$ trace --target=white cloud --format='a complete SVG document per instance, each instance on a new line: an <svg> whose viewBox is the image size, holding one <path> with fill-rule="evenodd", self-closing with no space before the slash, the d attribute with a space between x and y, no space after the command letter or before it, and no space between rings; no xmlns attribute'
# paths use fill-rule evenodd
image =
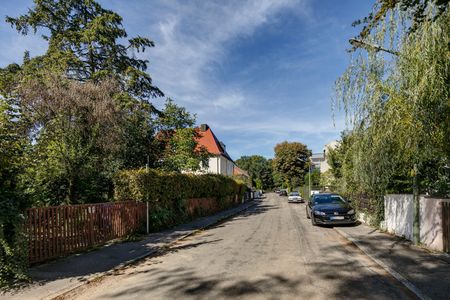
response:
<svg viewBox="0 0 450 300"><path fill-rule="evenodd" d="M299 133L311 135L316 134L314 135L341 132L345 127L345 123L343 118L339 118L334 123L331 116L327 122L323 118L314 120L313 118L307 120L298 118L268 117L266 116L262 119L253 118L249 119L244 119L238 123L220 123L220 128L225 131L231 131L240 130L240 132L251 133L268 133L273 135L284 136L288 135L290 133Z"/></svg>
<svg viewBox="0 0 450 300"><path fill-rule="evenodd" d="M219 109L230 110L252 99L242 96L245 94L241 87L234 87L231 92L214 78L214 74L226 61L229 48L240 39L249 37L262 25L276 21L277 14L283 10L295 7L304 15L309 11L305 0L250 0L248 1L195 1L187 4L183 1L173 1L160 3L155 11L155 17L164 20L149 26L149 35L156 41L156 47L146 54L151 63L150 72L156 84L169 96L192 109L202 108L202 111L197 111L199 117L208 116L210 112Z"/></svg>
<svg viewBox="0 0 450 300"><path fill-rule="evenodd" d="M344 122L339 118L334 125L331 115L315 115L312 111L310 117L301 119L296 116L295 108L285 112L279 107L273 112L266 101L278 102L282 99L260 99L250 90L246 90L246 83L236 83L218 82L217 75L230 58L229 54L234 44L246 39L251 39L253 34L262 27L277 23L282 13L287 11L315 26L321 25L314 19L308 0L193 1L188 3L181 1L163 1L151 10L149 18L159 20L148 25L148 31L145 35L150 36L156 42L156 47L150 50L146 55L150 62L150 72L155 82L167 95L197 114L199 123L209 123L218 134L230 138L224 143L231 143L229 148L233 156L239 156L241 151L259 151L253 148L257 140L258 146L270 149L277 143L285 139L300 139L307 136L317 140L312 147L320 148L323 142L318 139L328 140L333 136L338 137L340 131L344 129ZM309 57L316 52L316 44L321 42L322 36L307 41L306 47L310 52L298 54L312 60L309 65L305 65L305 61L297 62L298 56L284 62L279 56L273 67L279 70L297 68L304 69L316 63L320 59ZM329 102L325 95L320 95L322 101ZM259 70L252 70L249 75ZM278 83L275 78L272 84Z"/></svg>

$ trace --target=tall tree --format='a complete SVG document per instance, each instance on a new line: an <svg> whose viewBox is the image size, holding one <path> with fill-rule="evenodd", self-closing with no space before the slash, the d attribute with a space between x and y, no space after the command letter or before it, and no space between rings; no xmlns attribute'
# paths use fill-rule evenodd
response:
<svg viewBox="0 0 450 300"><path fill-rule="evenodd" d="M273 179L271 162L262 156L258 155L254 155L250 156L243 156L235 161L239 167L248 172L252 180L253 185L256 185L257 181L260 185L259 189L269 189L273 187Z"/></svg>
<svg viewBox="0 0 450 300"><path fill-rule="evenodd" d="M34 204L52 204L93 202L107 199L111 192L111 179L113 175L122 165L121 154L124 148L122 129L126 119L115 98L119 88L117 83L111 80L94 83L83 83L52 75L46 80L31 80L20 88L22 113L21 118L29 121L36 126L32 132L33 146L28 155L24 158L27 166L24 176L24 188L29 197L34 200Z"/></svg>
<svg viewBox="0 0 450 300"><path fill-rule="evenodd" d="M81 189L90 190L93 195L75 201L97 201L111 182L112 171L121 168L133 168L144 167L149 161L152 166L158 161L154 140L155 126L155 110L149 99L164 95L153 83L147 71L148 62L135 54L155 45L149 39L141 37L129 38L122 24L122 18L117 14L100 6L97 2L90 0L77 1L73 0L35 0L34 5L27 13L16 18L7 16L6 21L21 34L40 33L48 43L46 54L31 58L26 51L22 64L12 64L1 70L0 95L9 105L22 111L17 117L26 127L28 136L33 145L21 161L31 161L33 165L48 166L48 168L37 168L38 177L27 167L28 181L41 180L40 187L45 187L49 194L36 192L44 203L51 197L57 202L65 201L74 202ZM41 87L49 87L49 91L58 91L60 97L58 105L53 108L49 105L44 109L35 104L42 104L43 96L56 103L55 95L45 94ZM114 120L109 112L112 107L120 117L120 124L103 133L99 133ZM70 163L58 164L59 159L53 159L58 152L56 145L66 145L65 161ZM110 151L78 151L82 147L97 148L101 139L103 149L115 149L113 159ZM116 140L109 145L104 144L114 131ZM70 92L79 92L87 99L78 99ZM96 111L105 104L103 117ZM71 164L71 176L63 177ZM28 88L34 85L41 96ZM62 104L72 102L73 106L62 108ZM97 188L83 182L100 184ZM66 183L66 178L76 178L70 183ZM90 167L98 173L87 172ZM66 95L60 91L67 87ZM105 91L106 85L110 86L111 90ZM56 84L55 77L62 79ZM73 168L75 160L78 167ZM106 119L100 122L100 116ZM104 97L111 98L107 102Z"/></svg>
<svg viewBox="0 0 450 300"><path fill-rule="evenodd" d="M352 26L364 25L356 39L365 39L374 31L376 31L377 26L385 20L390 13L396 13L400 11L407 16L403 16L409 20L407 27L407 32L411 33L418 29L424 22L433 21L446 11L448 7L449 0L377 0L374 5L373 10L367 17L353 22ZM435 11L431 16L428 12L428 10L432 5Z"/></svg>
<svg viewBox="0 0 450 300"><path fill-rule="evenodd" d="M290 189L300 185L304 181L304 177L308 170L308 159L312 152L307 148L307 146L299 142L288 142L286 141L276 145L274 149L275 153L275 156L273 160L273 164L274 170L280 174L284 182L289 185Z"/></svg>
<svg viewBox="0 0 450 300"><path fill-rule="evenodd" d="M166 101L165 106L157 120L157 129L158 127L157 141L159 145L159 162L156 166L168 171L174 171L178 172L185 171L196 171L200 170L202 166L208 166L209 152L203 147L198 145L199 132L194 126L196 120L196 116L191 114L183 107L176 105L172 99L168 98Z"/></svg>
<svg viewBox="0 0 450 300"><path fill-rule="evenodd" d="M71 79L83 82L91 81L98 82L107 79L112 79L119 83L116 100L120 102L120 107L127 115L127 124L124 124L123 133L125 148L122 154L125 167L133 168L145 166L149 158L154 159L152 144L154 131L153 120L156 110L149 99L164 95L152 82L151 76L147 73L148 61L139 58L139 53L155 45L152 41L143 37L128 38L127 33L122 25L122 18L115 12L105 9L94 0L79 0L35 0L34 5L27 13L18 17L6 17L6 21L20 33L25 35L40 32L43 39L48 41L48 48L45 54L31 58L26 51L22 65L14 64L10 67L3 69L3 73L7 71L16 77L11 84L15 88L26 79L44 78L51 73L61 73ZM20 94L16 92L14 96L20 100Z"/></svg>
<svg viewBox="0 0 450 300"><path fill-rule="evenodd" d="M150 75L146 72L148 65L148 61L137 58L130 53L144 51L149 47L153 47L154 43L147 38L141 37L128 38L127 33L122 25L122 18L115 12L105 9L94 0L34 0L35 6L25 14L18 17L6 17L6 21L20 33L27 35L32 29L33 33L42 32L42 38L48 42L49 47L44 55L31 59L28 63L40 68L62 71L70 77L81 81L114 78L120 82L122 90L132 97L142 100L148 100L153 97L158 97L163 95L161 91L153 85ZM122 44L118 41L127 40L127 44Z"/></svg>
<svg viewBox="0 0 450 300"><path fill-rule="evenodd" d="M379 206L377 216L380 220L383 216L383 194L393 187L398 193L403 185L393 185L403 178L408 179L410 188L413 187L415 203L415 220L418 220L419 204L419 191L444 195L450 193L448 165L450 159L449 142L450 112L448 84L449 80L449 4L441 1L393 1L410 4L405 15L402 5L394 5L387 10L386 17L381 17L364 35L364 51L357 51L350 66L337 82L337 100L342 102L347 115L352 122L351 157L352 178L356 188L369 194ZM420 12L424 17L414 20L414 7L420 7ZM388 56L378 45L390 48L395 46L395 52L390 51ZM415 222L415 239L418 240L418 222ZM345 164L342 178L346 178ZM420 188L420 183L427 183Z"/></svg>
<svg viewBox="0 0 450 300"><path fill-rule="evenodd" d="M8 280L17 280L25 278L25 272L27 264L26 241L25 236L22 234L23 218L22 210L27 206L27 199L22 195L17 187L20 181L19 177L24 167L22 163L21 158L28 145L27 140L17 123L17 108L8 104L9 103L0 97L0 266L0 287L4 285ZM0 80L6 79L0 77Z"/></svg>

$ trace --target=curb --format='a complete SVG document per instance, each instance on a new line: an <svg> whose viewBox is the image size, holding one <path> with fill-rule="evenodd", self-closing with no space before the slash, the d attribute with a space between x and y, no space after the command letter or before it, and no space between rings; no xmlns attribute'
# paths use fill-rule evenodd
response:
<svg viewBox="0 0 450 300"><path fill-rule="evenodd" d="M172 244L182 240L202 230L209 228L214 225L219 223L249 209L257 204L256 200L251 200L250 203L241 209L231 212L217 219L187 233L177 238L172 241L166 243L162 246L155 249L153 249L146 253L130 260L126 261L107 271L102 272L91 276L86 279L82 282L76 285L56 292L51 295L46 296L40 299L50 299L54 300L59 299L64 299L64 297L81 287L101 279L102 278L109 275L134 263L144 259L154 254L163 247L168 246Z"/></svg>
<svg viewBox="0 0 450 300"><path fill-rule="evenodd" d="M417 287L400 274L366 251L361 245L359 241L340 229L333 226L333 228L336 232L348 240L372 260L381 267L392 276L401 283L416 296L422 300L432 300L428 296L424 295Z"/></svg>

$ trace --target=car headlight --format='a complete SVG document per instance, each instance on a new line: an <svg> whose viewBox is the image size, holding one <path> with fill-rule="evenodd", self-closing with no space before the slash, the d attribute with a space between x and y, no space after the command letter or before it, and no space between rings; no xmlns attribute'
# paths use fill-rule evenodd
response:
<svg viewBox="0 0 450 300"><path fill-rule="evenodd" d="M354 209L352 209L348 211L347 214L354 214L355 213Z"/></svg>
<svg viewBox="0 0 450 300"><path fill-rule="evenodd" d="M316 215L320 215L324 216L327 214L325 212L319 211L314 211L315 216Z"/></svg>

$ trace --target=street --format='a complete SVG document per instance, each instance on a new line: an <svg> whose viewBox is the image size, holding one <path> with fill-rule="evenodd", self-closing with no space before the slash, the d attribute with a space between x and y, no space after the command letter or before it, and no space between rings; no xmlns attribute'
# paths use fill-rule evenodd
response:
<svg viewBox="0 0 450 300"><path fill-rule="evenodd" d="M149 258L74 292L70 297L78 299L135 299L206 298L311 299L411 299L412 295L400 284L342 237L331 227L313 227L305 215L305 204L287 204L287 197L281 197L275 194L267 194L265 198L245 212L208 230L202 231L172 246L158 256Z"/></svg>

